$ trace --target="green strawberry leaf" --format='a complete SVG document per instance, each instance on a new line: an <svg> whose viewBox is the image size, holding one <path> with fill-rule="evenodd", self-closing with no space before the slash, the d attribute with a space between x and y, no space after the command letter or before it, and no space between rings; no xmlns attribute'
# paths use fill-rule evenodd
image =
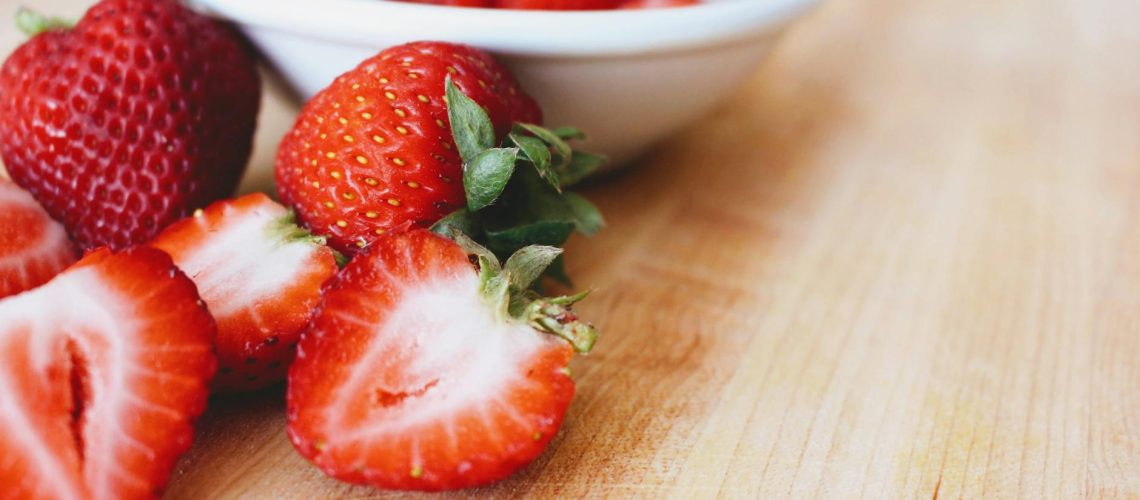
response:
<svg viewBox="0 0 1140 500"><path fill-rule="evenodd" d="M578 231L588 236L596 234L605 224L604 218L599 210L589 201L583 197L574 193L563 193L562 199L572 214Z"/></svg>
<svg viewBox="0 0 1140 500"><path fill-rule="evenodd" d="M574 151L570 161L564 168L559 170L559 174L560 184L564 187L573 186L592 174L602 165L607 161L606 157L578 151Z"/></svg>
<svg viewBox="0 0 1140 500"><path fill-rule="evenodd" d="M514 290L525 290L533 284L563 251L559 248L550 246L529 245L512 254L503 266L511 285Z"/></svg>
<svg viewBox="0 0 1140 500"><path fill-rule="evenodd" d="M561 192L561 188L558 175L554 170L551 164L551 154L547 145L542 141L533 137L523 135L512 132L509 135L510 140L518 146L524 158L533 164L536 170L542 178L548 182L555 190Z"/></svg>
<svg viewBox="0 0 1140 500"><path fill-rule="evenodd" d="M509 255L528 245L562 246L576 227L573 222L553 221L537 221L499 230L488 230L485 234L487 239L488 247L498 255Z"/></svg>
<svg viewBox="0 0 1140 500"><path fill-rule="evenodd" d="M454 239L455 232L463 233L474 238L481 230L481 219L479 215L470 211L465 208L461 208L445 216L435 223L430 229L434 233Z"/></svg>
<svg viewBox="0 0 1140 500"><path fill-rule="evenodd" d="M453 137L461 157L466 162L470 162L482 152L496 145L494 126L487 113L479 104L459 90L448 75L445 82L445 93L447 100L447 109Z"/></svg>
<svg viewBox="0 0 1140 500"><path fill-rule="evenodd" d="M585 133L575 127L569 126L563 126L557 127L550 131L563 140L581 139L585 139L586 137Z"/></svg>
<svg viewBox="0 0 1140 500"><path fill-rule="evenodd" d="M465 164L463 179L466 192L468 208L471 211L478 211L494 203L503 191L515 170L515 164L518 158L519 148L493 148L482 151Z"/></svg>
<svg viewBox="0 0 1140 500"><path fill-rule="evenodd" d="M532 124L520 123L517 126L530 133L550 146L554 151L554 168L559 170L563 168L570 162L573 152L572 148L561 138L553 132L540 126Z"/></svg>

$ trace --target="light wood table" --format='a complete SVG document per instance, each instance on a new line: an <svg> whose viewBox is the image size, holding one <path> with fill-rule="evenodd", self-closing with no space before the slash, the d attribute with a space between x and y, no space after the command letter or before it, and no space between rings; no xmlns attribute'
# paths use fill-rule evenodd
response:
<svg viewBox="0 0 1140 500"><path fill-rule="evenodd" d="M608 213L610 228L594 239L573 241L568 264L579 283L598 289L582 309L605 333L595 353L574 363L579 392L560 435L537 462L502 484L461 495L568 497L1026 497L1140 497L1140 1L983 0L831 0L794 29L740 95L664 145L635 169L587 191ZM382 495L331 481L293 452L284 434L281 392L214 401L202 424L197 447L180 463L168 494L174 498L249 497L304 498ZM247 190L267 187L274 144L288 126L295 109L271 93ZM56 4L77 13L76 0L35 0L43 9ZM9 47L19 38L6 27L1 40ZM14 1L1 1L6 16Z"/></svg>

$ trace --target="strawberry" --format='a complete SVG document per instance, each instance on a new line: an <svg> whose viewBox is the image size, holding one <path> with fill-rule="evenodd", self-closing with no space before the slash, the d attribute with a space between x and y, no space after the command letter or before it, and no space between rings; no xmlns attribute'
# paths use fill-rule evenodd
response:
<svg viewBox="0 0 1140 500"><path fill-rule="evenodd" d="M229 30L171 0L104 0L93 6L72 30L25 13L22 17L30 31L41 31L11 54L0 69L0 154L13 180L31 192L53 218L62 222L75 241L84 248L106 245L121 248L148 240L164 227L199 207L232 194L249 158L261 87L252 59Z"/></svg>
<svg viewBox="0 0 1140 500"><path fill-rule="evenodd" d="M311 100L283 141L275 164L280 198L295 208L303 225L328 238L331 246L350 254L367 247L383 234L419 227L447 225L460 230L505 257L527 244L560 245L576 230L590 235L604 223L596 209L581 196L561 191L594 171L605 159L573 150L565 140L584 137L570 126L549 130L535 124L542 115L532 99L519 89L510 74L487 54L466 46L435 42L420 42L387 49L341 77ZM557 262L552 271L556 276L560 267Z"/></svg>
<svg viewBox="0 0 1140 500"><path fill-rule="evenodd" d="M537 122L542 118L536 103L520 89L509 72L486 53L466 46L436 42L422 42L390 47L344 74L308 102L280 146L275 166L279 197L297 210L299 221L316 233L327 236L332 247L351 254L368 245L383 232L430 225L464 205L463 161L452 138L447 105L444 100L445 79L450 75L454 84L487 110L497 138L505 136L514 121Z"/></svg>
<svg viewBox="0 0 1140 500"><path fill-rule="evenodd" d="M193 435L193 422L206 406L209 380L215 369L212 341L216 326L192 285L164 253L144 247L115 253L101 248L39 288L0 301L0 391L3 397L0 425L0 482L3 498L150 498L159 496L179 455L189 448Z"/></svg>
<svg viewBox="0 0 1140 500"><path fill-rule="evenodd" d="M624 9L643 9L656 8L677 7L697 5L700 4L700 0L630 0L620 5L619 8Z"/></svg>
<svg viewBox="0 0 1140 500"><path fill-rule="evenodd" d="M459 234L458 239L476 255L480 270L474 268L466 250L454 242L421 229L382 238L366 253L358 256L328 286L321 306L299 346L296 360L290 368L287 393L287 422L289 438L300 453L330 475L341 480L387 488L427 490L452 489L486 484L506 477L538 456L558 431L575 389L567 365L575 350L588 351L597 336L593 328L577 320L568 306L582 296L541 299L524 290L560 252L557 248L532 246L519 251L501 268L494 256Z"/></svg>
<svg viewBox="0 0 1140 500"><path fill-rule="evenodd" d="M507 9L542 10L604 10L617 8L621 0L496 0L495 7Z"/></svg>
<svg viewBox="0 0 1140 500"><path fill-rule="evenodd" d="M490 0L401 0L404 2L448 6L469 7L492 7Z"/></svg>
<svg viewBox="0 0 1140 500"><path fill-rule="evenodd" d="M29 194L10 182L0 178L0 298L33 288L47 281L75 261L77 256L76 250L67 237L62 225L52 220Z"/></svg>
<svg viewBox="0 0 1140 500"><path fill-rule="evenodd" d="M233 200L218 202L167 228L149 244L168 253L177 265L194 280L203 299L210 307L218 326L216 348L219 359L219 373L214 382L215 388L225 391L253 390L283 380L297 342L320 298L320 288L338 269L334 251L324 245L323 238L314 237L294 224L292 213L263 194L255 193Z"/></svg>

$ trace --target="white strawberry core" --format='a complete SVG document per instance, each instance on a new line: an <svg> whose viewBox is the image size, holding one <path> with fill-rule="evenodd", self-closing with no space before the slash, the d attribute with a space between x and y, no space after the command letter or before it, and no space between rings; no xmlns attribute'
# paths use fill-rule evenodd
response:
<svg viewBox="0 0 1140 500"><path fill-rule="evenodd" d="M315 251L314 245L308 244L286 243L277 238L267 234L267 227L287 214L286 208L274 203L264 205L248 211L239 211L227 206L222 219L226 224L214 234L209 243L189 250L179 258L177 264L198 286L200 295L207 303L212 313L218 317L226 317L266 300L271 300L282 290L292 285L298 270L302 270ZM208 224L204 219L198 219L199 224Z"/></svg>
<svg viewBox="0 0 1140 500"><path fill-rule="evenodd" d="M512 411L514 406L497 399L519 385L532 383L522 369L547 343L560 341L552 336L541 334L523 323L501 319L478 297L479 281L475 273L426 280L424 285L404 291L398 304L377 328L362 357L352 365L356 368L341 387L332 408L351 409L355 397L380 393L409 395L401 403L387 406L374 403L367 424L345 434L327 433L330 438L351 441L387 434L401 434L418 425L435 420L447 422L453 414L473 412L484 416L487 430L498 427L491 419L506 416L524 422L523 417ZM350 416L330 415L330 430L349 428Z"/></svg>

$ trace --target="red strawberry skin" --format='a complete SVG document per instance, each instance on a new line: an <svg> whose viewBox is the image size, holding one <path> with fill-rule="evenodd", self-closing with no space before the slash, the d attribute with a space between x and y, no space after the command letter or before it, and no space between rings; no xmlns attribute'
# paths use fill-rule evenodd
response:
<svg viewBox="0 0 1140 500"><path fill-rule="evenodd" d="M604 10L617 8L621 2L618 0L496 0L495 7L506 9L539 10Z"/></svg>
<svg viewBox="0 0 1140 500"><path fill-rule="evenodd" d="M139 248L116 253L98 249L40 288L0 301L0 392L5 395L0 420L0 478L4 498L152 498L160 495L178 456L189 448L193 435L192 421L205 409L209 382L216 364L212 349L214 323L191 282L158 250Z"/></svg>
<svg viewBox="0 0 1140 500"><path fill-rule="evenodd" d="M542 115L536 103L520 89L509 72L486 53L467 46L436 42L419 42L389 48L341 76L307 103L279 148L275 167L279 198L296 209L300 221L314 233L327 236L332 247L351 255L373 242L381 233L428 226L447 214L465 205L461 159L453 141L444 97L445 79L449 74L459 89L486 108L499 136L505 135L513 122L539 123Z"/></svg>
<svg viewBox="0 0 1140 500"><path fill-rule="evenodd" d="M67 237L63 226L52 220L29 194L10 182L0 178L0 299L41 285L77 260L77 250Z"/></svg>
<svg viewBox="0 0 1140 500"><path fill-rule="evenodd" d="M219 360L219 372L213 383L216 389L228 392L258 389L283 380L301 333L320 300L321 287L338 269L334 251L308 237L295 237L298 227L281 222L289 217L288 210L259 192L236 199L218 202L188 218L171 225L151 242L151 246L167 252L178 266L194 280L203 299L209 305L218 325L216 348Z"/></svg>
<svg viewBox="0 0 1140 500"><path fill-rule="evenodd" d="M452 242L420 229L380 239L368 252L355 258L328 287L321 307L299 345L297 357L290 369L287 397L288 434L296 449L328 474L340 480L392 489L439 490L483 485L506 477L538 456L557 432L575 389L566 369L573 352L566 342L523 325L502 323L478 296L479 280L465 252Z"/></svg>
<svg viewBox="0 0 1140 500"><path fill-rule="evenodd" d="M61 221L81 248L108 246L119 248L147 241L163 228L195 209L232 193L243 173L250 151L261 89L252 58L227 29L171 0L103 0L90 9L74 29L44 31L18 48L0 68L0 154L13 180L31 192L55 219Z"/></svg>
<svg viewBox="0 0 1140 500"><path fill-rule="evenodd" d="M409 3L415 3L436 5L466 7L491 7L491 0L402 0Z"/></svg>

